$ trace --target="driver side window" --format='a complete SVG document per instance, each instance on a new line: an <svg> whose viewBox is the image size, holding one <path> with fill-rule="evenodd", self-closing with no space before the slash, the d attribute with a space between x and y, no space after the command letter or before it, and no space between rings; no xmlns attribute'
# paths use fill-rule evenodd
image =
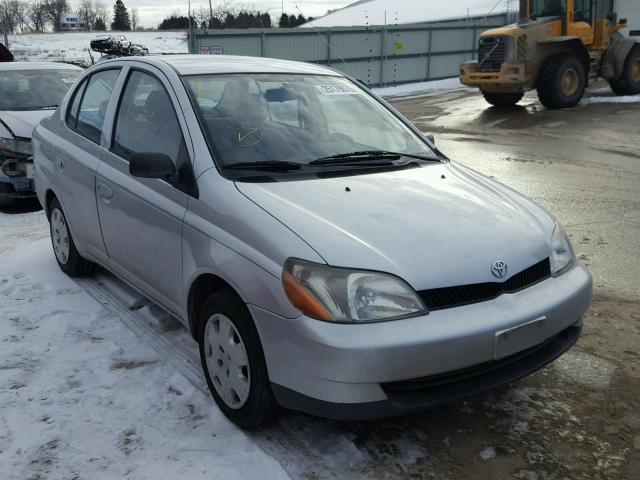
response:
<svg viewBox="0 0 640 480"><path fill-rule="evenodd" d="M133 153L163 153L169 156L178 167L180 160L186 156L186 148L180 125L175 112L171 99L163 86L153 75L135 70L130 73L119 104L111 151L128 161Z"/></svg>

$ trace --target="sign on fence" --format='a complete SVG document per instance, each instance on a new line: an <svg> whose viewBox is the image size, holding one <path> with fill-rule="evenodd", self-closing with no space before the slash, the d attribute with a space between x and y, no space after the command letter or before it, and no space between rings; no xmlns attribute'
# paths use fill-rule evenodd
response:
<svg viewBox="0 0 640 480"><path fill-rule="evenodd" d="M200 54L221 55L223 55L223 48L224 47L220 46L201 45L200 48Z"/></svg>

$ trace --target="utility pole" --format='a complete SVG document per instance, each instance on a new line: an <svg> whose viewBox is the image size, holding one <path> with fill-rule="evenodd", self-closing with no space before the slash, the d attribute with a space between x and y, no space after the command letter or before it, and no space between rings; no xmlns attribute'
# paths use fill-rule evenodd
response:
<svg viewBox="0 0 640 480"><path fill-rule="evenodd" d="M207 28L210 28L211 26L213 15L212 4L212 0L209 0L210 14L209 25L207 25Z"/></svg>

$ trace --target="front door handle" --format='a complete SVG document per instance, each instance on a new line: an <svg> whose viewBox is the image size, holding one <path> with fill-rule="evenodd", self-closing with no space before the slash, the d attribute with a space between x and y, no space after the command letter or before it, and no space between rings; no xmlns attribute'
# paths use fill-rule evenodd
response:
<svg viewBox="0 0 640 480"><path fill-rule="evenodd" d="M100 195L103 199L108 200L112 199L113 195L113 192L111 188L106 185L102 183L98 183L98 191Z"/></svg>

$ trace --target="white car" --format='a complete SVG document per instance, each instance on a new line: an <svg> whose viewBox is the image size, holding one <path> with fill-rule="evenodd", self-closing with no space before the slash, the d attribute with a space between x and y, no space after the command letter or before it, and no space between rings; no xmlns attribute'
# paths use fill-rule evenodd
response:
<svg viewBox="0 0 640 480"><path fill-rule="evenodd" d="M0 207L9 207L19 198L35 197L33 185L33 167L32 156L33 152L31 140L34 127L44 118L52 114L70 87L83 72L82 68L68 64L48 62L2 62L0 66Z"/></svg>

